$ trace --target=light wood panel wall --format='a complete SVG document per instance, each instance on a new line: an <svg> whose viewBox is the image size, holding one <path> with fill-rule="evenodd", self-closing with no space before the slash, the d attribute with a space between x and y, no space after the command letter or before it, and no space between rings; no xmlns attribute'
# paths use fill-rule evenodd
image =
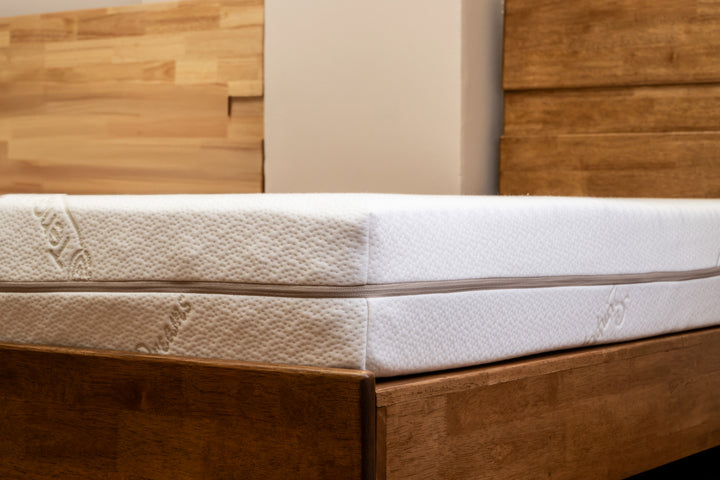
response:
<svg viewBox="0 0 720 480"><path fill-rule="evenodd" d="M505 119L501 150L501 194L518 194L674 197L720 197L720 41L717 25L720 20L720 3L701 0L620 0L612 3L601 0L557 1L507 0L504 59Z"/></svg>
<svg viewBox="0 0 720 480"><path fill-rule="evenodd" d="M0 192L133 193L181 193L254 192L262 191L263 87L263 0L188 0L184 1L7 18L0 18Z"/></svg>

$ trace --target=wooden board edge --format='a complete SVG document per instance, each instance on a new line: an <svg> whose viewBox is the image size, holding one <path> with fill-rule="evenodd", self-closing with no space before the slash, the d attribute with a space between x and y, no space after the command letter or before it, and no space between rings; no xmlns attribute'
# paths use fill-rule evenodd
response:
<svg viewBox="0 0 720 480"><path fill-rule="evenodd" d="M375 378L371 372L362 372L363 377L360 384L361 390L360 398L361 404L362 428L362 476L363 480L376 480L377 458L377 451L376 447L378 431L377 430L377 412L375 387L376 389Z"/></svg>
<svg viewBox="0 0 720 480"><path fill-rule="evenodd" d="M386 468L387 466L386 438L387 407L377 407L376 423L377 427L376 432L376 439L375 443L376 447L376 469L375 480L386 480L387 474Z"/></svg>
<svg viewBox="0 0 720 480"><path fill-rule="evenodd" d="M172 363L176 365L193 366L219 367L240 370L248 370L268 372L282 372L286 373L324 375L332 377L354 377L359 379L363 382L374 382L374 373L363 370L272 363L254 362L217 358L192 357L188 356L151 354L109 349L100 349L37 344L25 344L13 342L0 342L0 350L23 351L54 355L112 359L131 362L148 362L158 364Z"/></svg>

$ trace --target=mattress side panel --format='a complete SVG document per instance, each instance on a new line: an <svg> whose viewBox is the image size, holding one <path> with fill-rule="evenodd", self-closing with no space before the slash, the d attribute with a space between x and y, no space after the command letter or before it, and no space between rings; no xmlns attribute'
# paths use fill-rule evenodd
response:
<svg viewBox="0 0 720 480"><path fill-rule="evenodd" d="M94 348L286 364L364 369L367 316L367 302L363 299L309 299L220 295L155 293L0 293L0 341L8 342Z"/></svg>
<svg viewBox="0 0 720 480"><path fill-rule="evenodd" d="M570 198L484 197L406 197L377 208L370 220L370 249L368 283L383 283L477 278L638 273L693 270L716 266L720 252L720 201Z"/></svg>
<svg viewBox="0 0 720 480"><path fill-rule="evenodd" d="M720 324L720 277L699 280L626 285L481 291L445 294L379 298L369 300L367 368L379 376L391 376L477 365L521 356L570 348L623 341Z"/></svg>
<svg viewBox="0 0 720 480"><path fill-rule="evenodd" d="M9 195L0 197L0 281L47 281L70 280L118 281L133 280L212 281L275 284L330 285L354 285L364 283L367 277L367 215L362 203L343 197L330 199L312 195L283 196L241 195L193 196L97 196L79 197L56 195Z"/></svg>

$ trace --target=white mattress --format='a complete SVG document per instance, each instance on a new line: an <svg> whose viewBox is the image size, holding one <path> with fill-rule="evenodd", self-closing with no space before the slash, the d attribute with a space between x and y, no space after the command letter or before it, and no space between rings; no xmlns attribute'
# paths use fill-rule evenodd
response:
<svg viewBox="0 0 720 480"><path fill-rule="evenodd" d="M368 369L383 377L480 364L524 355L591 344L614 342L720 324L720 201L513 197L319 195L121 196L8 195L0 197L0 341L90 347L279 363Z"/></svg>

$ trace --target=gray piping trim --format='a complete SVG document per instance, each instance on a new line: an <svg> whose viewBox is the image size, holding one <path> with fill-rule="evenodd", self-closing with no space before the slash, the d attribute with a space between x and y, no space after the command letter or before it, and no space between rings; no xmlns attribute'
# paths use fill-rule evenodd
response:
<svg viewBox="0 0 720 480"><path fill-rule="evenodd" d="M431 281L341 286L287 285L197 281L82 281L0 282L0 293L177 293L312 298L368 298L436 294L507 289L525 289L597 286L666 282L678 282L702 279L720 276L720 266L697 270L641 273L589 275L572 275L529 277L503 277L457 280Z"/></svg>

